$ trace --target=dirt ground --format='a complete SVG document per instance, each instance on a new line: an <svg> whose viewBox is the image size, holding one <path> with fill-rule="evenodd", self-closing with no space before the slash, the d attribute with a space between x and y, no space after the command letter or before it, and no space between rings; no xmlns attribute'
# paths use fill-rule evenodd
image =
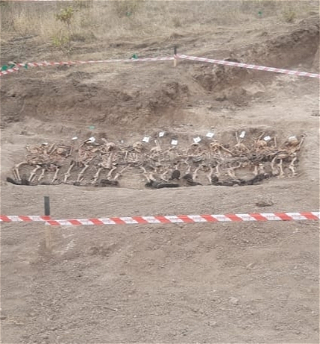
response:
<svg viewBox="0 0 320 344"><path fill-rule="evenodd" d="M130 65L88 65L58 68L52 67L33 69L1 77L1 213L5 215L41 215L43 211L43 196L50 196L52 216L56 219L119 216L319 211L319 81L314 79L180 61L175 69L171 62ZM4 223L1 227L1 343L297 343L319 343L319 223L311 221L289 222L140 225L57 227L52 228L52 251L45 248L45 226L37 223ZM105 136L111 140L122 140L131 143L146 135L165 130L184 138L183 144L192 144L192 138L212 130L218 134L252 128L275 131L280 137L305 134L305 139L299 156L298 175L292 178L272 178L257 186L229 187L207 185L174 189L147 190L141 175L120 180L120 188L77 187L69 185L18 186L5 182L13 166L23 160L25 146L44 142L69 141L73 137ZM271 19L258 27L249 22L240 27L220 27L213 35L177 37L172 41L157 42L155 36L147 42L136 40L119 42L112 48L114 54L123 55L139 50L139 56L171 55L173 42L183 46L181 53L216 58L234 57L244 62L318 73L319 17L313 14L296 23L275 26ZM52 60L52 55L39 47L30 39L26 45L14 40L2 45L2 62L16 58L23 48L25 57L33 61ZM79 43L79 52L73 59L93 59L100 47ZM268 201L269 207L259 207L260 201Z"/></svg>

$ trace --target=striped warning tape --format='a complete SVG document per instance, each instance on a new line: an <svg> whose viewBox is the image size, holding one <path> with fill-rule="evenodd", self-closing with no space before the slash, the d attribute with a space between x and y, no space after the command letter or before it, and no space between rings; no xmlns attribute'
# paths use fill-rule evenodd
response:
<svg viewBox="0 0 320 344"><path fill-rule="evenodd" d="M71 61L51 62L47 62L47 61L35 63L36 62L28 63L17 63L15 68L7 69L6 71L2 71L0 72L0 76L8 74L19 70L19 67L41 67L54 66L69 65L67 66L74 65L92 64L101 63L117 63L124 62L122 63L144 62L167 61L171 61L175 59L174 57L157 57L153 58L139 58L133 59L135 58L127 59L120 59L100 60L78 61Z"/></svg>
<svg viewBox="0 0 320 344"><path fill-rule="evenodd" d="M243 68L250 69L265 71L270 72L286 74L291 75L302 76L314 78L320 78L320 74L316 74L307 72L303 72L290 70L276 68L257 65L248 64L236 62L221 60L212 59L192 56L184 55L180 55L179 53L178 58L181 59L185 59L187 60L203 62L217 64L230 66Z"/></svg>
<svg viewBox="0 0 320 344"><path fill-rule="evenodd" d="M51 217L49 216L9 216L1 215L0 218L0 222L33 222L46 221L51 220Z"/></svg>
<svg viewBox="0 0 320 344"><path fill-rule="evenodd" d="M2 71L0 71L0 76L8 74L19 70L19 67L45 67L47 66L72 65L93 64L98 63L118 63L122 62L126 63L137 62L144 62L167 61L171 61L175 59L182 59L210 63L223 65L257 70L278 73L315 78L320 78L320 74L316 74L307 72L303 72L264 66L241 63L229 61L212 59L178 54L173 57L166 57L127 59L96 60L82 61L73 61L51 62L27 63L20 63L16 64L16 67Z"/></svg>
<svg viewBox="0 0 320 344"><path fill-rule="evenodd" d="M213 215L191 215L147 216L121 217L98 218L76 219L64 219L56 220L46 216L0 216L0 222L44 222L49 225L62 225L66 226L87 225L108 225L141 224L157 224L180 223L194 223L217 222L231 222L254 221L289 221L312 220L320 220L320 212L306 212L280 213L259 213L237 214Z"/></svg>
<svg viewBox="0 0 320 344"><path fill-rule="evenodd" d="M9 74L14 72L19 71L19 68L15 67L14 68L10 68L4 71L0 71L0 76Z"/></svg>

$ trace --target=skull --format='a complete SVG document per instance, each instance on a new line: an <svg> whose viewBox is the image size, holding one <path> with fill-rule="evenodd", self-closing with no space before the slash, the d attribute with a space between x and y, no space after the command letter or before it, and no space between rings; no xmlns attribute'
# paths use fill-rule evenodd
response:
<svg viewBox="0 0 320 344"><path fill-rule="evenodd" d="M296 136L292 136L288 138L286 142L286 145L289 146L297 146L299 143L299 141Z"/></svg>
<svg viewBox="0 0 320 344"><path fill-rule="evenodd" d="M216 150L220 148L220 145L217 140L213 140L210 144L210 148L213 150Z"/></svg>
<svg viewBox="0 0 320 344"><path fill-rule="evenodd" d="M139 142L135 142L133 145L134 150L138 152L140 152L142 150L143 146L142 142L138 141Z"/></svg>
<svg viewBox="0 0 320 344"><path fill-rule="evenodd" d="M111 142L110 142L106 144L107 151L110 151L115 150L116 146L115 143Z"/></svg>
<svg viewBox="0 0 320 344"><path fill-rule="evenodd" d="M263 140L257 140L255 143L256 148L261 149L265 148L267 146L267 142Z"/></svg>
<svg viewBox="0 0 320 344"><path fill-rule="evenodd" d="M58 155L62 155L66 153L66 149L63 147L58 147L56 152L57 152Z"/></svg>

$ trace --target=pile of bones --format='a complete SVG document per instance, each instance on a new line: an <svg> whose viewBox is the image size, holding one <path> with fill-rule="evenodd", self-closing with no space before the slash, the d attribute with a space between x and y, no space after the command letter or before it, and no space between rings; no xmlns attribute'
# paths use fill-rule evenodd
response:
<svg viewBox="0 0 320 344"><path fill-rule="evenodd" d="M277 144L277 137L264 137L265 133L261 133L258 137L244 140L235 131L233 144L225 145L214 139L198 143L193 143L184 149L168 144L166 145L158 139L154 140L152 144L139 141L127 146L110 142L103 138L98 142L90 139L81 142L77 145L75 141L71 145L59 144L43 144L33 147L27 146L25 160L14 166L13 171L13 178L6 179L18 185L61 184L104 186L117 186L123 174L141 173L141 177L145 178L145 186L154 188L201 185L199 175L206 184L227 186L256 184L271 177L293 177L297 175L298 156L305 136L291 136L284 140L282 144ZM248 172L247 178L240 178L239 173L242 169Z"/></svg>

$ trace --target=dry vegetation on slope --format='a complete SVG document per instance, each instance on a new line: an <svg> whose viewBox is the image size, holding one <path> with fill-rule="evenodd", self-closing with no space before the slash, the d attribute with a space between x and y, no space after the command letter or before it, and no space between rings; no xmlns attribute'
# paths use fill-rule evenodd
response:
<svg viewBox="0 0 320 344"><path fill-rule="evenodd" d="M2 42L6 42L13 37L18 37L22 40L32 36L38 44L47 44L47 48L53 52L60 49L64 53L73 54L73 49L80 43L95 44L105 49L104 53L108 53L107 49L111 42L117 47L117 40L123 41L142 40L155 36L159 43L169 40L196 35L201 36L210 32L212 36L224 26L231 28L250 21L255 24L251 30L258 30L264 27L267 19L270 26L271 22L288 23L293 23L311 14L317 14L317 2L313 1L214 1L195 1L191 4L187 2L130 0L126 1L79 1L75 0L68 2L31 3L1 1ZM27 56L15 56L23 60Z"/></svg>

